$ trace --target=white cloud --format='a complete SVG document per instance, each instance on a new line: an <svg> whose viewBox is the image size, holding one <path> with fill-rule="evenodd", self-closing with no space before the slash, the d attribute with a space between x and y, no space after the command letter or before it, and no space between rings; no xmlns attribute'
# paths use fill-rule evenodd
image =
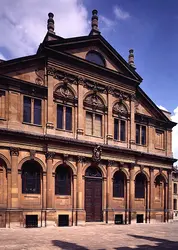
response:
<svg viewBox="0 0 178 250"><path fill-rule="evenodd" d="M115 21L112 20L104 16L100 15L99 18L99 22L100 20L102 25L101 26L101 31L106 32L104 31L109 31L114 30L114 26L116 25Z"/></svg>
<svg viewBox="0 0 178 250"><path fill-rule="evenodd" d="M166 108L160 105L157 105L159 109L166 111L168 111Z"/></svg>
<svg viewBox="0 0 178 250"><path fill-rule="evenodd" d="M23 56L35 53L39 44L41 43L47 31L47 21L49 12L53 12L55 16L54 15L55 25L55 31L57 35L65 37L69 37L76 36L85 35L89 33L90 27L88 19L88 13L82 1L83 0L50 0L52 1L44 0L20 0L16 1L8 0L1 0L0 17L0 26L1 34L0 45L0 49L5 48L8 52L10 54L11 58L16 57Z"/></svg>
<svg viewBox="0 0 178 250"><path fill-rule="evenodd" d="M178 160L178 125L176 125L173 129L172 140L172 144L173 154L174 158L177 158ZM174 113L171 118L173 119L171 120L177 123L178 123L178 106L175 110L174 108Z"/></svg>
<svg viewBox="0 0 178 250"><path fill-rule="evenodd" d="M113 10L115 15L117 19L121 20L125 20L129 18L130 18L130 14L122 9L116 5L116 7L115 5Z"/></svg>
<svg viewBox="0 0 178 250"><path fill-rule="evenodd" d="M6 60L6 59L2 53L0 53L0 60Z"/></svg>

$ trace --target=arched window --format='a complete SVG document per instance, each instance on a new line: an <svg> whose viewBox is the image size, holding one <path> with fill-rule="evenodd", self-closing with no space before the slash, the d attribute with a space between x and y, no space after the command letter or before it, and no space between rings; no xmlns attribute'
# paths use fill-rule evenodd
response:
<svg viewBox="0 0 178 250"><path fill-rule="evenodd" d="M73 118L74 108L73 108L77 103L77 99L76 99L74 94L70 87L68 85L67 80L64 80L64 83L59 86L55 91L54 94L54 98L57 104L57 116L56 127L59 129L68 131L72 131L73 129Z"/></svg>
<svg viewBox="0 0 178 250"><path fill-rule="evenodd" d="M86 60L91 61L89 62L95 63L101 66L105 67L105 61L102 55L96 51L89 51L86 56Z"/></svg>
<svg viewBox="0 0 178 250"><path fill-rule="evenodd" d="M40 184L41 184L40 180L41 166L35 161L28 161L24 163L22 167L22 193L24 193L29 194L27 193L36 194L40 194Z"/></svg>
<svg viewBox="0 0 178 250"><path fill-rule="evenodd" d="M86 110L86 115L85 130L85 134L88 135L99 137L102 137L103 133L103 114L105 111L105 106L103 101L99 96L94 93L89 95L84 99L84 103L83 103Z"/></svg>
<svg viewBox="0 0 178 250"><path fill-rule="evenodd" d="M100 169L99 169L96 167L91 166L89 167L88 167L85 173L85 176L88 177L102 177L102 175Z"/></svg>
<svg viewBox="0 0 178 250"><path fill-rule="evenodd" d="M161 176L163 175L158 175L155 180L155 199L160 200L165 197L163 197L164 187L165 181L163 177Z"/></svg>
<svg viewBox="0 0 178 250"><path fill-rule="evenodd" d="M126 131L128 115L128 111L125 105L121 102L117 102L113 107L114 125L114 140L122 141L122 142L126 141Z"/></svg>
<svg viewBox="0 0 178 250"><path fill-rule="evenodd" d="M138 173L140 174L137 174L135 181L135 198L145 198L146 184L146 178L144 174L142 173Z"/></svg>
<svg viewBox="0 0 178 250"><path fill-rule="evenodd" d="M122 171L118 171L114 174L113 181L113 197L124 197L125 191L124 189L125 185L125 175Z"/></svg>
<svg viewBox="0 0 178 250"><path fill-rule="evenodd" d="M66 165L61 165L57 167L55 175L55 194L58 195L71 195L71 168Z"/></svg>

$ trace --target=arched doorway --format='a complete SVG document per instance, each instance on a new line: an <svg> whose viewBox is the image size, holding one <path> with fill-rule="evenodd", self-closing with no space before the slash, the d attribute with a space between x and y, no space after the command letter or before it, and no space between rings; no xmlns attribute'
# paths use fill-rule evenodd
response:
<svg viewBox="0 0 178 250"><path fill-rule="evenodd" d="M87 168L85 175L85 203L86 217L86 221L89 222L97 222L102 221L102 176L101 172L98 168L90 166L90 167Z"/></svg>

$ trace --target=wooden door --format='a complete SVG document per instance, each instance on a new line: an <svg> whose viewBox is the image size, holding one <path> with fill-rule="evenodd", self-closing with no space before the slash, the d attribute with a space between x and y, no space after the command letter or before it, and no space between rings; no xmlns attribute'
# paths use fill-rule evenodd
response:
<svg viewBox="0 0 178 250"><path fill-rule="evenodd" d="M89 222L102 221L102 179L96 178L86 178L85 183L85 203L86 217L86 221Z"/></svg>

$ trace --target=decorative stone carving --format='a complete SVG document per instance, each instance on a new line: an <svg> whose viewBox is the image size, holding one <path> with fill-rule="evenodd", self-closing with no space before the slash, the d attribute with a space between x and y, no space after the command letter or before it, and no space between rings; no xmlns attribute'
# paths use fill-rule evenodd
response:
<svg viewBox="0 0 178 250"><path fill-rule="evenodd" d="M37 76L36 80L35 78L35 83L38 85L44 85L44 78L45 74L43 69L39 69L35 70L35 72Z"/></svg>
<svg viewBox="0 0 178 250"><path fill-rule="evenodd" d="M19 149L17 148L11 147L10 150L10 155L13 156L19 156Z"/></svg>
<svg viewBox="0 0 178 250"><path fill-rule="evenodd" d="M58 70L52 67L48 67L47 70L47 74L51 76L56 79L65 81L67 78L68 83L78 84L77 83L77 76L75 76L71 74L67 73L63 71Z"/></svg>
<svg viewBox="0 0 178 250"><path fill-rule="evenodd" d="M83 163L85 161L85 157L83 156L77 156L77 161L81 163Z"/></svg>
<svg viewBox="0 0 178 250"><path fill-rule="evenodd" d="M97 93L94 93L89 95L85 98L84 102L84 106L87 106L92 108L93 109L98 109L105 110L105 106L101 98L97 95L95 94Z"/></svg>
<svg viewBox="0 0 178 250"><path fill-rule="evenodd" d="M126 107L122 102L118 102L114 105L113 109L113 113L115 113L121 116L128 116L128 112Z"/></svg>
<svg viewBox="0 0 178 250"><path fill-rule="evenodd" d="M46 152L46 159L49 160L53 160L53 159L55 155L55 153L53 152Z"/></svg>
<svg viewBox="0 0 178 250"><path fill-rule="evenodd" d="M93 155L92 160L95 162L99 162L101 159L102 150L101 146L96 146L93 151Z"/></svg>
<svg viewBox="0 0 178 250"><path fill-rule="evenodd" d="M144 166L142 165L140 165L140 171L143 172L144 168Z"/></svg>
<svg viewBox="0 0 178 250"><path fill-rule="evenodd" d="M67 161L69 156L67 154L63 154L63 163L65 164Z"/></svg>
<svg viewBox="0 0 178 250"><path fill-rule="evenodd" d="M35 155L36 151L34 150L30 150L30 159L34 159L35 157Z"/></svg>
<svg viewBox="0 0 178 250"><path fill-rule="evenodd" d="M113 160L108 160L108 166L110 167L114 165L115 161Z"/></svg>
<svg viewBox="0 0 178 250"><path fill-rule="evenodd" d="M68 79L65 78L64 80L64 84L60 85L56 90L54 93L54 97L55 99L59 99L65 101L71 102L73 103L77 102L77 97L76 99L73 92L68 86Z"/></svg>

